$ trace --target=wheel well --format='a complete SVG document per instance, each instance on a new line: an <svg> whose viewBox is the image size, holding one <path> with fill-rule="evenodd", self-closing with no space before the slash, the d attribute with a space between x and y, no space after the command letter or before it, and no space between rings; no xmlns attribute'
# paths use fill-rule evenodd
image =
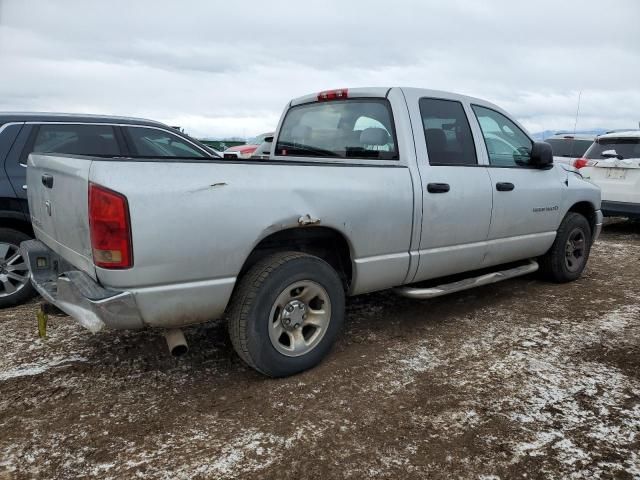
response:
<svg viewBox="0 0 640 480"><path fill-rule="evenodd" d="M590 203L585 201L574 204L569 210L571 212L575 212L580 214L584 216L588 221L592 232L594 231L596 222L596 215L594 206Z"/></svg>
<svg viewBox="0 0 640 480"><path fill-rule="evenodd" d="M31 237L34 237L34 233L31 225L29 222L14 218L0 218L0 228L8 228L16 230L21 232Z"/></svg>
<svg viewBox="0 0 640 480"><path fill-rule="evenodd" d="M334 268L340 277L346 290L349 288L352 278L352 265L349 245L342 233L327 227L316 226L318 227L295 228L279 231L264 238L256 245L246 260L240 272L240 277L260 259L270 254L283 251L297 251L307 253L322 258Z"/></svg>

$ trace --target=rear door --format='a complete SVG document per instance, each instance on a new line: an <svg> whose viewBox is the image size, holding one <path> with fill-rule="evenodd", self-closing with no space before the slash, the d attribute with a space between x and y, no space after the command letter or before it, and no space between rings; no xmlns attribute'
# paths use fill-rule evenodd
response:
<svg viewBox="0 0 640 480"><path fill-rule="evenodd" d="M419 248L419 266L413 281L428 279L480 268L486 251L486 242L490 224L492 201L491 182L485 166L479 163L475 139L469 123L467 110L462 100L455 96L426 97L418 90L407 90L407 98L414 131L418 166L420 171L422 196L422 224Z"/></svg>
<svg viewBox="0 0 640 480"><path fill-rule="evenodd" d="M61 124L42 124L34 135L28 162L27 175L29 206L32 223L36 237L72 264L93 276L95 273L92 258L88 219L88 187L91 158L77 156L93 154L107 157L120 155L114 127L109 125Z"/></svg>
<svg viewBox="0 0 640 480"><path fill-rule="evenodd" d="M471 105L482 133L489 163L488 167L493 195L493 207L491 225L488 237L490 243L484 265L488 266L540 255L546 251L555 238L556 230L560 222L560 208L565 177L559 174L556 167L545 169L531 168L528 163L533 142L519 126L502 113L482 105Z"/></svg>

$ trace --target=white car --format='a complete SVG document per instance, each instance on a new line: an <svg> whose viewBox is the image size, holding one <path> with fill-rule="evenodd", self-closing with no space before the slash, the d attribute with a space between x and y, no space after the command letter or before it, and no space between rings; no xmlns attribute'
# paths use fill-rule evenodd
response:
<svg viewBox="0 0 640 480"><path fill-rule="evenodd" d="M595 135L583 134L559 133L543 140L551 145L554 159L554 163L564 164L579 167L580 165L576 165L576 160L582 158L587 150L593 143L595 139Z"/></svg>
<svg viewBox="0 0 640 480"><path fill-rule="evenodd" d="M585 154L584 159L578 159L587 166L581 168L580 173L587 179L601 188L602 196L602 211L605 216L623 216L635 219L640 219L640 131L627 131L607 134L599 136Z"/></svg>

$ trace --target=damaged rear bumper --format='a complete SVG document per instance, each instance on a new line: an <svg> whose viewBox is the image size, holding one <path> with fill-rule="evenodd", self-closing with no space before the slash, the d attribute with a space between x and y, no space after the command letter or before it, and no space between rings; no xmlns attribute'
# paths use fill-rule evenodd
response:
<svg viewBox="0 0 640 480"><path fill-rule="evenodd" d="M133 329L142 328L144 324L133 294L131 292L108 289L103 287L85 273L76 269L41 242L37 240L29 240L21 244L21 250L31 273L31 281L37 291L45 300L71 316L93 333L105 328L116 329Z"/></svg>

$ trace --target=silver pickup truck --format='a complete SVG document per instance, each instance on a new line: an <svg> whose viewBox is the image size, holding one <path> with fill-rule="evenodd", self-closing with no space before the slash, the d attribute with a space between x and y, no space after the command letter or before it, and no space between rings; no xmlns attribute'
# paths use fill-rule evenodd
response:
<svg viewBox="0 0 640 480"><path fill-rule="evenodd" d="M106 327L115 329L162 328L171 331L170 346L184 347L179 327L226 316L233 346L245 363L270 376L290 375L316 365L331 348L344 320L345 296L392 288L399 294L420 300L541 270L551 281L564 282L579 278L586 264L591 246L601 230L600 191L569 167L554 165L549 144L533 142L525 129L498 107L482 100L445 92L411 88L370 88L327 91L294 99L286 106L275 135L269 160L208 158L185 151L184 158L161 155L177 148L157 148L152 137L140 151L160 152L154 156L103 158L33 153L28 160L28 198L36 239L22 244L35 286L42 296L94 332Z"/></svg>

